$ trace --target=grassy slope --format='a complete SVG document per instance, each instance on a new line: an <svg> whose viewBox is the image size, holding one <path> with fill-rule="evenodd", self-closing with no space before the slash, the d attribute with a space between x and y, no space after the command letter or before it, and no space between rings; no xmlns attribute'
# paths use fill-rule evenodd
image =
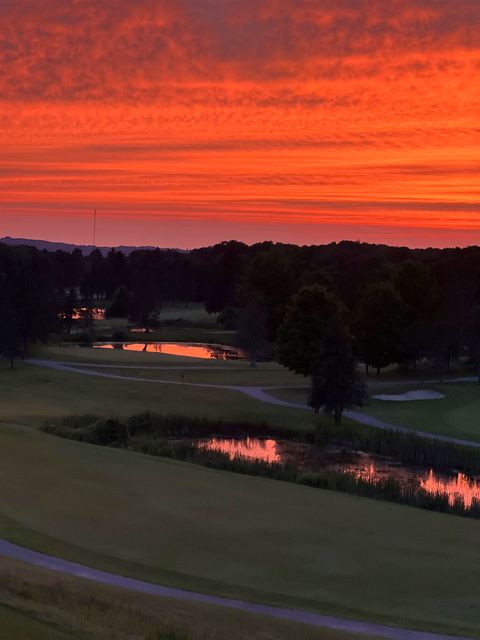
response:
<svg viewBox="0 0 480 640"><path fill-rule="evenodd" d="M159 598L95 584L81 579L69 577L6 559L0 559L1 584L3 601L9 606L0 606L0 623L1 637L28 640L64 640L68 638L99 639L124 637L157 640L246 640L354 640L360 636L312 628L308 626L204 604ZM361 640L370 640L365 636L361 635ZM158 635L163 630L164 636Z"/></svg>
<svg viewBox="0 0 480 640"><path fill-rule="evenodd" d="M478 561L479 522L274 481L214 471L201 467L58 439L31 429L3 426L0 432L1 467L0 498L3 514L0 535L21 544L115 571L175 585L281 604L292 604L324 612L458 632L464 630L480 636L477 593L480 576Z"/></svg>
<svg viewBox="0 0 480 640"><path fill-rule="evenodd" d="M58 629L53 624L36 619L36 617L1 604L0 607L0 637L5 639L30 640L66 640L78 637L68 632Z"/></svg>
<svg viewBox="0 0 480 640"><path fill-rule="evenodd" d="M234 391L175 385L167 385L145 382L133 382L68 373L22 364L16 371L0 370L0 395L1 419L17 423L39 425L46 417L66 414L91 413L125 415L147 410L169 413L212 416L217 418L265 421L274 424L308 429L313 428L319 419L310 411L304 412L265 404Z"/></svg>
<svg viewBox="0 0 480 640"><path fill-rule="evenodd" d="M257 386L261 387L298 385L305 384L304 379L297 377L286 370L274 365L261 364L256 368L247 368L243 367L227 371L223 370L191 370L187 368L168 371L164 370L131 369L127 370L117 368L105 369L105 373L157 380L169 380L177 382L181 380L181 376L183 372L184 382L192 383L209 384L224 386Z"/></svg>

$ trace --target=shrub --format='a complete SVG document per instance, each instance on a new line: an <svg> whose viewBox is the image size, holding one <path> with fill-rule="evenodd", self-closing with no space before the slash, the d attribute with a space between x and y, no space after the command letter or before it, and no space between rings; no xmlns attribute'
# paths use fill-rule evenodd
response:
<svg viewBox="0 0 480 640"><path fill-rule="evenodd" d="M91 443L101 445L110 445L114 444L118 446L125 446L128 439L128 431L125 423L113 418L107 418L109 419L98 420L94 425L91 431Z"/></svg>

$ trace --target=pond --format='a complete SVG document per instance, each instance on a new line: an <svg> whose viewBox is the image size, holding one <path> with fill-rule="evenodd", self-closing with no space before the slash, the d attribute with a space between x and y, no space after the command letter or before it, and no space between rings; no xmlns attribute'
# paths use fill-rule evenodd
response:
<svg viewBox="0 0 480 640"><path fill-rule="evenodd" d="M76 320L87 319L89 315L91 315L91 319L96 320L101 320L105 318L105 309L99 307L95 307L91 309L87 309L87 307L78 307L73 310L72 320Z"/></svg>
<svg viewBox="0 0 480 640"><path fill-rule="evenodd" d="M311 445L275 439L245 438L236 439L228 438L199 439L196 443L199 448L223 452L232 459L238 456L251 460L259 460L269 463L297 464L301 470L316 471L327 469L351 475L360 480L364 480L374 484L382 482L387 478L392 478L398 481L406 488L421 489L432 495L446 494L450 505L454 505L456 500L460 500L468 510L475 501L480 501L480 478L468 476L458 472L447 474L436 473L430 469L410 467L397 463L391 459L358 452L341 453L333 451L326 455Z"/></svg>
<svg viewBox="0 0 480 640"><path fill-rule="evenodd" d="M112 342L110 343L97 343L92 346L98 349L114 349L128 351L145 352L181 356L204 359L227 360L245 360L245 354L240 350L234 347L215 344L195 343L148 342Z"/></svg>

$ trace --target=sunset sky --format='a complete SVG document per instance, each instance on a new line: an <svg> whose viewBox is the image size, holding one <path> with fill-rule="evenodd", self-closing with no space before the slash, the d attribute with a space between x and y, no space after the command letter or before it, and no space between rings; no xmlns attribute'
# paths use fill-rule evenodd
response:
<svg viewBox="0 0 480 640"><path fill-rule="evenodd" d="M97 243L194 247L232 238L250 242L268 239L310 244L346 239L424 246L480 244L480 1L469 0L0 0L0 234L84 243L92 242L92 208L99 210Z"/></svg>

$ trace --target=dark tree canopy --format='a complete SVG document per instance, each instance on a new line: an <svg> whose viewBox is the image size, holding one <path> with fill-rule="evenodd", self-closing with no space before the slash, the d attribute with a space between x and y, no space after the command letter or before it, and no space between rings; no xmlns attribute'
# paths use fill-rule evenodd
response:
<svg viewBox="0 0 480 640"><path fill-rule="evenodd" d="M450 370L467 349L475 365L472 328L466 324L476 306L480 305L480 248L450 249L412 249L354 242L343 242L317 246L299 246L268 242L251 245L233 241L189 251L138 249L127 255L118 250L103 253L98 249L85 256L80 249L50 252L29 246L0 244L0 280L8 283L10 308L4 303L2 343L15 343L19 334L21 351L28 355L29 345L56 333L68 336L93 330L93 315L96 307L108 308L110 313L124 316L127 305L125 290L132 295L127 317L132 324L149 330L158 323L160 306L203 303L208 311L220 312L220 321L225 329L234 329L240 317L248 318L248 307L253 304L263 308L268 342L277 343L280 360L294 370L309 374L312 369L312 360L327 319L341 305L353 337L355 352L373 366L383 366L390 362L409 367L437 364L439 370ZM307 289L319 291L316 308ZM294 330L295 312L300 330ZM254 323L248 323L253 336ZM298 304L298 296L306 296Z"/></svg>
<svg viewBox="0 0 480 640"><path fill-rule="evenodd" d="M250 360L251 366L255 366L257 360L260 355L265 354L269 351L269 343L267 339L266 316L264 309L257 303L251 301L242 311L237 321L236 343L246 354Z"/></svg>
<svg viewBox="0 0 480 640"><path fill-rule="evenodd" d="M294 295L287 309L285 317L278 330L278 337L276 343L276 353L278 361L289 369L306 376L310 375L323 338L328 321L342 312L342 306L339 300L322 286L314 285L302 287L298 293Z"/></svg>
<svg viewBox="0 0 480 640"><path fill-rule="evenodd" d="M106 309L105 315L109 318L127 318L131 312L132 304L132 297L126 286L120 285L116 290L110 304Z"/></svg>
<svg viewBox="0 0 480 640"><path fill-rule="evenodd" d="M0 282L0 356L8 360L12 369L14 368L14 361L22 355L22 336L18 319L12 296L12 293L6 282Z"/></svg>
<svg viewBox="0 0 480 640"><path fill-rule="evenodd" d="M391 282L369 284L361 293L357 307L354 329L358 351L360 358L366 365L375 367L378 371L389 364L401 361L404 351L404 333L406 325L406 308Z"/></svg>
<svg viewBox="0 0 480 640"><path fill-rule="evenodd" d="M320 347L313 365L311 388L309 403L316 412L322 410L333 415L336 424L340 424L343 412L347 407L362 405L366 395L366 388L360 378L357 368L357 363L352 351L352 344L350 336L342 318L338 315L331 318L327 324Z"/></svg>

